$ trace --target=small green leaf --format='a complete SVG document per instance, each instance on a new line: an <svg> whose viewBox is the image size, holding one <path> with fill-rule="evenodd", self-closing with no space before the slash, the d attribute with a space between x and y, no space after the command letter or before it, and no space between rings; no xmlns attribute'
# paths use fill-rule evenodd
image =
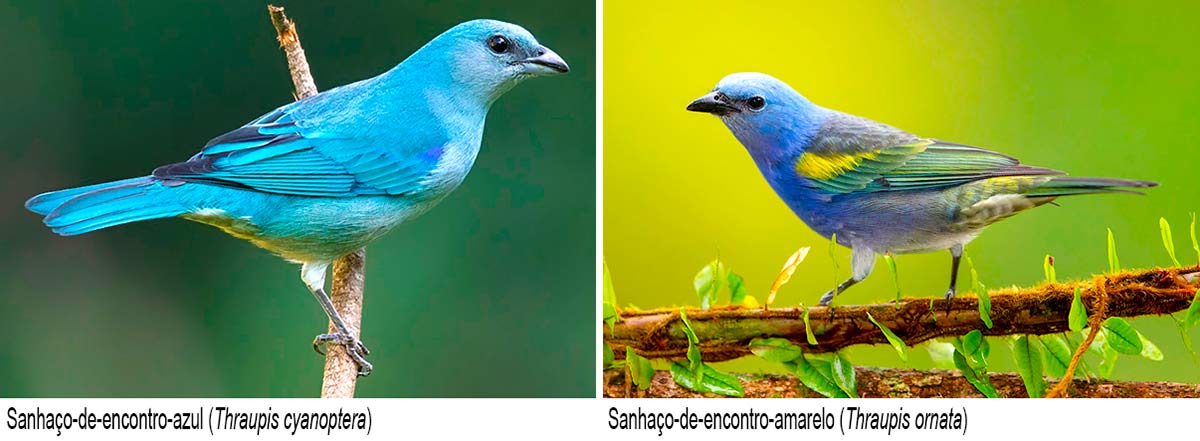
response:
<svg viewBox="0 0 1200 441"><path fill-rule="evenodd" d="M1196 327L1194 326L1200 325L1200 289L1198 289L1184 317L1183 322L1187 328Z"/></svg>
<svg viewBox="0 0 1200 441"><path fill-rule="evenodd" d="M1198 262L1200 262L1200 241L1197 240L1196 226L1197 222L1197 216L1195 212L1190 213L1191 218L1190 229L1190 236L1191 242L1193 249L1197 255Z"/></svg>
<svg viewBox="0 0 1200 441"><path fill-rule="evenodd" d="M986 287L980 282L978 274L969 256L964 256L971 276L972 288L976 294L978 299L978 308L981 320L989 330L993 327L993 322L990 316L991 308L990 295Z"/></svg>
<svg viewBox="0 0 1200 441"><path fill-rule="evenodd" d="M1088 318L1085 307L1082 303L1080 287L1075 287L1073 298L1069 312L1069 329L1073 332L1077 332L1086 327Z"/></svg>
<svg viewBox="0 0 1200 441"><path fill-rule="evenodd" d="M806 357L799 357L795 361L786 364L806 387L824 396L832 398L844 398L849 396L833 381L831 373L827 372L823 373L812 361L806 359Z"/></svg>
<svg viewBox="0 0 1200 441"><path fill-rule="evenodd" d="M972 287L976 294L985 293L987 292L987 288L981 281L971 258L964 253L965 259L970 270Z"/></svg>
<svg viewBox="0 0 1200 441"><path fill-rule="evenodd" d="M832 363L833 355L828 353L822 353L820 354L808 354L804 357L807 362L828 378L832 379Z"/></svg>
<svg viewBox="0 0 1200 441"><path fill-rule="evenodd" d="M894 259L890 253L885 253L883 257L888 267L896 290L895 301L895 307L899 310L899 302L901 295L900 284L899 286L898 275Z"/></svg>
<svg viewBox="0 0 1200 441"><path fill-rule="evenodd" d="M719 394L729 396L740 397L744 396L744 391L740 380L735 376L721 372L707 365L702 365L700 372L696 373L689 371L687 366L675 361L671 366L671 371L674 381L682 387L693 391Z"/></svg>
<svg viewBox="0 0 1200 441"><path fill-rule="evenodd" d="M1110 227L1107 231L1107 245L1109 269L1110 273L1118 273L1121 269L1120 261L1117 254L1114 237Z"/></svg>
<svg viewBox="0 0 1200 441"><path fill-rule="evenodd" d="M603 344L603 362L602 366L606 369L614 365L615 361L615 355L612 350L611 347L606 344Z"/></svg>
<svg viewBox="0 0 1200 441"><path fill-rule="evenodd" d="M964 378L986 397L991 398L998 398L999 394L991 383L986 374L986 370L978 370L970 365L970 363L964 355L956 349L953 356L955 364L963 374Z"/></svg>
<svg viewBox="0 0 1200 441"><path fill-rule="evenodd" d="M1044 259L1044 263L1043 267L1046 281L1050 283L1057 283L1055 270L1054 265L1054 259L1052 255L1047 254Z"/></svg>
<svg viewBox="0 0 1200 441"><path fill-rule="evenodd" d="M953 359L954 348L952 344L939 341L931 341L926 346L927 351L935 367L942 369L951 369L955 367Z"/></svg>
<svg viewBox="0 0 1200 441"><path fill-rule="evenodd" d="M983 338L980 330L972 330L962 338L962 348L965 356L972 356L978 353L982 345Z"/></svg>
<svg viewBox="0 0 1200 441"><path fill-rule="evenodd" d="M747 293L742 276L730 270L726 274L726 279L730 292L730 304L735 305L739 305L743 303Z"/></svg>
<svg viewBox="0 0 1200 441"><path fill-rule="evenodd" d="M680 311L681 321L684 325L684 331L689 341L689 345L695 345L699 343L699 340L694 331L687 316L686 307L680 307Z"/></svg>
<svg viewBox="0 0 1200 441"><path fill-rule="evenodd" d="M1138 335L1141 341L1143 348L1139 355L1153 361L1163 361L1163 354L1159 348L1152 342L1139 332Z"/></svg>
<svg viewBox="0 0 1200 441"><path fill-rule="evenodd" d="M1110 346L1115 350L1124 354L1137 355L1141 353L1144 348L1139 333L1126 321L1118 317L1111 317L1105 320L1103 326L1110 331L1107 341Z"/></svg>
<svg viewBox="0 0 1200 441"><path fill-rule="evenodd" d="M1110 332L1106 329L1102 328L1088 348L1088 352L1097 356L1101 361L1097 369L1097 374L1102 378L1110 378L1119 354L1107 344L1107 336Z"/></svg>
<svg viewBox="0 0 1200 441"><path fill-rule="evenodd" d="M1044 359L1047 373L1052 377L1060 378L1065 375L1066 368L1069 364L1073 354L1072 350L1063 337L1057 334L1038 336L1039 341L1046 350Z"/></svg>
<svg viewBox="0 0 1200 441"><path fill-rule="evenodd" d="M1027 334L1015 337L1012 341L1012 351L1017 370L1022 378L1029 397L1035 398L1044 396L1044 385L1042 363L1042 357L1039 346L1032 342Z"/></svg>
<svg viewBox="0 0 1200 441"><path fill-rule="evenodd" d="M1102 328L1102 332L1099 333L1089 348L1089 351L1096 354L1103 360L1109 358L1107 354L1116 352L1107 341L1111 332L1106 328ZM1138 355L1153 361L1161 361L1163 358L1163 354L1159 348L1142 334L1139 331L1137 334L1142 346L1142 350ZM1103 372L1105 368L1103 364L1101 366L1103 376L1107 377L1109 375ZM1111 366L1107 369L1111 372Z"/></svg>
<svg viewBox="0 0 1200 441"><path fill-rule="evenodd" d="M1119 353L1114 350L1104 351L1101 363L1098 369L1102 378L1110 378L1114 369L1119 356Z"/></svg>
<svg viewBox="0 0 1200 441"><path fill-rule="evenodd" d="M1195 352L1191 338L1187 332L1188 326L1185 320L1176 319L1173 314L1171 316L1175 323L1182 340L1194 363L1198 367L1200 367L1200 356ZM1197 302L1196 300L1200 298L1200 290L1197 294L1197 299L1194 299L1192 305L1195 306Z"/></svg>
<svg viewBox="0 0 1200 441"><path fill-rule="evenodd" d="M990 353L990 346L979 330L973 330L962 337L955 338L952 342L957 353L963 356L970 366L975 369L982 371L986 371L987 363L987 358Z"/></svg>
<svg viewBox="0 0 1200 441"><path fill-rule="evenodd" d="M635 353L632 348L626 347L626 365L629 369L635 385L640 389L645 390L649 388L652 382L655 373L651 361Z"/></svg>
<svg viewBox="0 0 1200 441"><path fill-rule="evenodd" d="M717 298L726 281L721 275L723 271L723 265L718 257L702 268L695 276L693 282L694 288L700 301L701 309L708 309L717 302Z"/></svg>
<svg viewBox="0 0 1200 441"><path fill-rule="evenodd" d="M993 327L993 323L990 317L991 308L990 297L987 291L983 291L978 297L978 309L980 313L981 320L989 330Z"/></svg>
<svg viewBox="0 0 1200 441"><path fill-rule="evenodd" d="M1182 266L1177 259L1173 243L1172 235L1169 223L1165 218L1160 217L1159 223L1161 236L1162 237L1163 245L1175 266Z"/></svg>
<svg viewBox="0 0 1200 441"><path fill-rule="evenodd" d="M1079 339L1078 343L1069 333L1064 332L1063 334L1072 357L1077 349L1082 343L1090 332L1090 328L1086 328L1079 333ZM1094 377L1086 357L1081 357L1076 368L1076 375L1083 377Z"/></svg>
<svg viewBox="0 0 1200 441"><path fill-rule="evenodd" d="M805 326L806 340L809 345L817 345L818 343L816 339L810 323L809 316L810 313L808 308L802 306L802 320Z"/></svg>
<svg viewBox="0 0 1200 441"><path fill-rule="evenodd" d="M839 353L835 353L835 356L832 361L831 368L833 379L837 386L851 398L859 398L857 391L856 377L856 373L852 364L843 356Z"/></svg>
<svg viewBox="0 0 1200 441"><path fill-rule="evenodd" d="M603 265L603 322L608 325L611 330L614 326L619 317L616 307L615 291L609 270L605 262Z"/></svg>
<svg viewBox="0 0 1200 441"><path fill-rule="evenodd" d="M757 300L754 296L750 295L746 295L742 300L741 305L747 308L756 308L760 306Z"/></svg>
<svg viewBox="0 0 1200 441"><path fill-rule="evenodd" d="M716 393L729 396L742 397L744 393L742 385L738 378L730 374L719 371L707 364L703 366L704 372L703 378L704 380L703 386L710 392Z"/></svg>
<svg viewBox="0 0 1200 441"><path fill-rule="evenodd" d="M788 362L793 360L802 355L802 349L783 338L754 338L749 345L752 353L766 360L774 362Z"/></svg>
<svg viewBox="0 0 1200 441"><path fill-rule="evenodd" d="M703 365L700 351L698 346L699 340L694 331L687 317L685 306L680 308L681 321L684 325L684 331L689 341L687 354L687 358L689 362L688 368L695 376L696 383L702 382L700 377L703 373L702 366Z"/></svg>
<svg viewBox="0 0 1200 441"><path fill-rule="evenodd" d="M886 326L875 320L868 311L867 315L870 321L878 327L885 336L885 337L897 352L902 361L908 362L907 346L903 340L898 337Z"/></svg>

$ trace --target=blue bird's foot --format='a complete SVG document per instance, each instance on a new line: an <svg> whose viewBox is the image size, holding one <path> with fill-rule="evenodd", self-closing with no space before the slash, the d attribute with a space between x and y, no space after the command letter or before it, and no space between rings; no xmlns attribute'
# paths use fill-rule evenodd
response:
<svg viewBox="0 0 1200 441"><path fill-rule="evenodd" d="M832 289L822 296L819 302L819 306L829 306L834 296L844 292L849 288L859 282L861 280L856 280L853 276L843 282L833 289Z"/></svg>
<svg viewBox="0 0 1200 441"><path fill-rule="evenodd" d="M358 339L350 335L337 333L328 333L315 336L312 344L315 351L322 355L326 354L321 348L329 344L336 344L341 345L345 348L347 353L358 366L359 370L358 375L364 377L369 375L373 369L373 365L365 359L365 356L370 354L369 349Z"/></svg>
<svg viewBox="0 0 1200 441"><path fill-rule="evenodd" d="M823 295L820 300L819 303L820 306L829 306L835 294L835 290L831 290Z"/></svg>

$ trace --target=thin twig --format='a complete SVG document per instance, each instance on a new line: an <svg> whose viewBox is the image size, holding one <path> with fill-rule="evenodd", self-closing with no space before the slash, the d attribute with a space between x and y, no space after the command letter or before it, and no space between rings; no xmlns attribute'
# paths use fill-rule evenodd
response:
<svg viewBox="0 0 1200 441"><path fill-rule="evenodd" d="M987 335L1049 334L1067 331L1070 306L1077 286L1089 297L1095 297L1095 287L1089 283L1078 282L991 291L993 328L986 327L980 318L977 297L955 297L949 304L943 299L917 298L901 299L898 308L892 303L882 305L822 307L809 308L809 319L818 344L808 345L801 308L775 308L715 307L708 310L689 309L687 314L706 362L727 360L749 355L749 342L754 338L777 337L789 339L808 353L832 352L855 344L889 344L884 335L867 317L868 312L908 344L913 345L933 338L959 336L976 329ZM1200 266L1185 268L1162 268L1102 276L1106 298L1104 317L1125 317L1166 314L1188 309L1197 288L1187 277L1200 271ZM622 310L620 319L613 328L603 327L604 339L618 358L623 358L627 346L646 358L681 358L687 355L688 343L680 318L676 309L641 311ZM1097 316L1097 303L1090 302L1088 316Z"/></svg>
<svg viewBox="0 0 1200 441"><path fill-rule="evenodd" d="M1062 378L1055 386L1045 393L1044 398L1060 398L1067 397L1067 389L1070 385L1075 371L1083 356L1094 341L1107 317L1107 304L1108 300L1106 286L1108 281L1098 276L1093 284L1095 287L1094 294L1090 299L1093 303L1093 310L1089 318L1090 331L1082 343L1078 346L1069 363Z"/></svg>
<svg viewBox="0 0 1200 441"><path fill-rule="evenodd" d="M283 7L268 5L268 9L271 20L277 32L277 38L286 56L291 78L295 87L294 98L298 100L317 94L318 90L312 77L308 63L297 33L295 23L286 16Z"/></svg>
<svg viewBox="0 0 1200 441"><path fill-rule="evenodd" d="M361 249L335 261L333 265L331 300L352 335L360 335L365 274L365 249ZM294 97L298 100L317 94L318 90L313 79L293 21L286 16L282 7L268 5L269 15L276 30L280 44L286 56L292 81L295 88ZM329 345L327 349L321 396L325 398L353 398L358 375L358 367L341 345ZM331 321L328 327L330 333L337 332Z"/></svg>
<svg viewBox="0 0 1200 441"><path fill-rule="evenodd" d="M918 370L898 368L878 368L858 366L856 370L857 391L863 398L915 398L938 397L950 398L979 397L984 396L957 371L939 370ZM1200 398L1200 385L1166 382L1091 381L1076 379L1071 384L1072 397L1108 398ZM616 370L605 371L603 393L605 397L695 398L716 396L685 389L674 382L670 372L657 372L648 390L628 389L628 380ZM822 396L806 388L794 375L752 375L734 374L740 378L747 398L818 398ZM989 379L1002 397L1019 398L1027 397L1025 385L1017 373L988 373Z"/></svg>
<svg viewBox="0 0 1200 441"><path fill-rule="evenodd" d="M333 270L331 300L344 321L350 333L356 336L361 335L360 329L365 277L365 248L335 260ZM354 396L356 381L359 375L359 367L349 356L342 345L330 345L326 357L321 397L326 398L349 398ZM333 333L337 331L331 322L328 332Z"/></svg>

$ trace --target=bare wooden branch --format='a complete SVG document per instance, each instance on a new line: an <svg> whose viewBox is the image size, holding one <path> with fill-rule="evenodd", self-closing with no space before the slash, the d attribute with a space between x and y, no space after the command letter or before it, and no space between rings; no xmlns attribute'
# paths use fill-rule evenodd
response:
<svg viewBox="0 0 1200 441"><path fill-rule="evenodd" d="M1084 303L1091 316L1098 310L1098 292L1091 282L1077 282L990 291L993 327L988 329L980 319L977 298L962 296L949 301L939 298L906 298L895 304L809 308L810 322L818 344L807 345L801 308L762 309L730 306L701 310L688 309L687 316L700 342L699 346L705 362L729 360L750 354L748 343L755 338L779 337L788 339L808 353L832 352L855 344L888 344L883 334L867 317L868 313L911 346L936 337L959 336L977 328L985 335L1049 334L1068 331L1068 315L1075 287L1082 287ZM1128 317L1166 314L1187 309L1196 293L1195 274L1200 272L1200 265L1184 268L1163 268L1098 276L1107 295L1105 317ZM603 325L605 341L618 358L623 358L627 345L646 358L685 358L688 344L677 308L645 311L621 311L620 319L612 330Z"/></svg>
<svg viewBox="0 0 1200 441"><path fill-rule="evenodd" d="M361 249L335 261L333 265L331 300L352 335L360 336L365 275L365 249ZM282 48L286 56L292 81L295 88L294 97L298 100L314 95L318 92L296 30L295 23L286 16L282 7L268 5L268 11ZM353 398L359 370L342 345L328 345L324 369L321 398ZM331 321L328 327L330 333L337 332Z"/></svg>
<svg viewBox="0 0 1200 441"><path fill-rule="evenodd" d="M906 369L861 367L855 367L859 395L865 398L918 398L937 397L954 398L983 396L958 371L936 370L925 371ZM1166 382L1137 382L1091 381L1075 379L1067 390L1066 396L1097 398L1200 398L1200 385ZM619 369L605 372L604 396L617 398L628 397L673 398L718 397L720 395L699 393L680 387L673 381L670 372L657 372L650 388L644 391L629 387L628 381ZM788 375L739 375L747 398L818 398L822 396L804 387L796 377ZM989 373L989 379L1002 397L1028 397L1022 380L1017 373ZM1054 380L1047 378L1047 383Z"/></svg>
<svg viewBox="0 0 1200 441"><path fill-rule="evenodd" d="M337 259L333 265L331 300L345 323L351 335L360 336L365 278L365 248ZM356 381L359 375L359 367L341 345L329 345L325 365L321 397L326 398L349 398L354 396ZM331 321L328 328L329 334L337 331Z"/></svg>
<svg viewBox="0 0 1200 441"><path fill-rule="evenodd" d="M295 23L286 16L283 7L268 5L269 14L277 33L277 38L286 56L291 77L295 88L294 97L298 100L317 94L318 90L312 77L306 57L297 33Z"/></svg>

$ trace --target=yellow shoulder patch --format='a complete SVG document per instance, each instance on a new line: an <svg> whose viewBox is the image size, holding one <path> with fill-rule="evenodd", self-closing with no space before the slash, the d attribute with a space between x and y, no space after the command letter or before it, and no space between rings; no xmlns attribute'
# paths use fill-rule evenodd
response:
<svg viewBox="0 0 1200 441"><path fill-rule="evenodd" d="M855 154L835 153L818 154L809 152L802 154L798 159L795 166L796 171L803 176L814 179L826 180L831 179L855 168L865 160L873 159L878 155L877 151L854 153Z"/></svg>

